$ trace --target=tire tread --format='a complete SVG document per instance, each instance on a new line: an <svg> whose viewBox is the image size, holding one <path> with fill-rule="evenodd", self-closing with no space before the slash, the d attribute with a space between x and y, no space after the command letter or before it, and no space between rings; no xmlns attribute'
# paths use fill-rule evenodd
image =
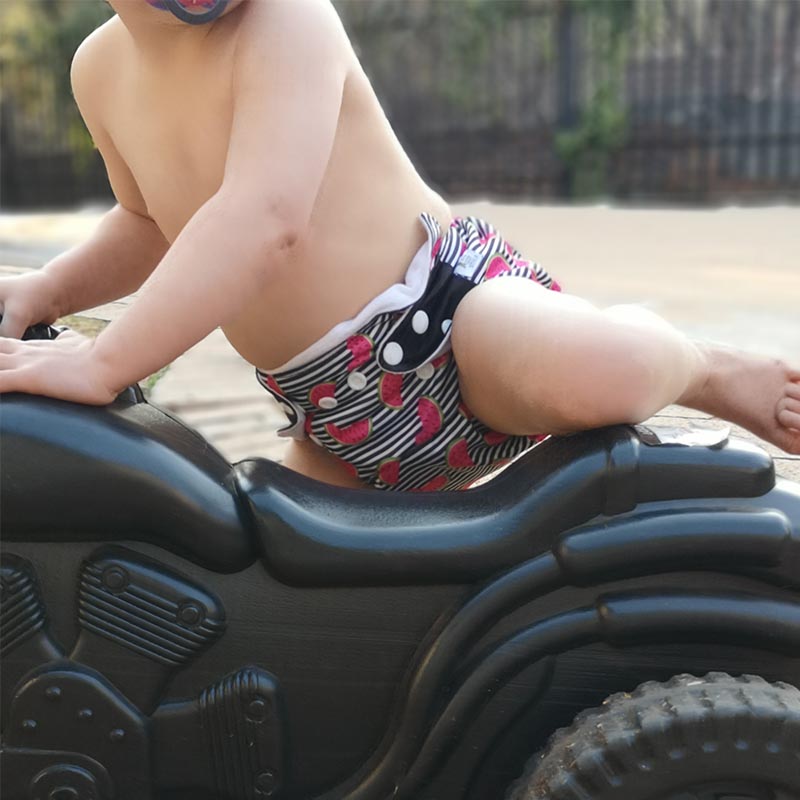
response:
<svg viewBox="0 0 800 800"><path fill-rule="evenodd" d="M520 779L510 786L506 800L593 800L597 795L623 785L628 775L650 769L663 758L677 764L699 748L711 753L733 735L736 748L746 751L752 746L747 731L768 729L767 744L797 761L800 771L800 689L783 682L771 683L756 675L732 676L723 672L712 672L701 678L688 674L677 675L663 683L648 681L629 693L621 692L608 697L600 707L584 710L577 714L571 725L555 732L544 749L529 760Z"/></svg>

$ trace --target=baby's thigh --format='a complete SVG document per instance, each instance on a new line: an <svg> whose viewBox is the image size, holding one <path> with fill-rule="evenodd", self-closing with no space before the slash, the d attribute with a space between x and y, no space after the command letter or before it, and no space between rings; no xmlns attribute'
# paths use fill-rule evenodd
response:
<svg viewBox="0 0 800 800"><path fill-rule="evenodd" d="M579 413L603 356L602 331L598 330L599 311L588 302L574 296L548 290L529 279L509 276L492 279L471 290L458 307L453 321L452 342L464 401L480 420L495 430L518 435L538 433L568 433L585 427Z"/></svg>
<svg viewBox="0 0 800 800"><path fill-rule="evenodd" d="M282 463L286 467L313 479L337 486L348 488L370 488L347 472L338 458L309 440L297 441L292 439Z"/></svg>

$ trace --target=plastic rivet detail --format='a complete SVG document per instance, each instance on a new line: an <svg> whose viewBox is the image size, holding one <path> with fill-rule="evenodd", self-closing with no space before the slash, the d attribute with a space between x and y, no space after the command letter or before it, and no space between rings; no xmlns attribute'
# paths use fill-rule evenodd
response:
<svg viewBox="0 0 800 800"><path fill-rule="evenodd" d="M107 588L113 591L120 591L126 588L129 582L129 576L126 570L118 566L111 566L104 570L102 576L102 582Z"/></svg>
<svg viewBox="0 0 800 800"><path fill-rule="evenodd" d="M255 791L265 796L271 796L275 790L277 783L276 777L274 773L270 771L266 771L257 776L255 783Z"/></svg>
<svg viewBox="0 0 800 800"><path fill-rule="evenodd" d="M81 800L79 792L75 789L71 787L59 787L52 790L48 793L48 800Z"/></svg>
<svg viewBox="0 0 800 800"><path fill-rule="evenodd" d="M78 718L83 721L91 721L94 715L93 710L89 708L83 708L78 713Z"/></svg>
<svg viewBox="0 0 800 800"><path fill-rule="evenodd" d="M183 624L193 626L198 624L203 621L205 615L200 607L196 603L188 602L179 608L177 615L178 620Z"/></svg>
<svg viewBox="0 0 800 800"><path fill-rule="evenodd" d="M256 668L247 668L226 677L201 693L198 699L202 717L198 722L203 727L210 752L209 764L217 790L214 796L257 800L279 794L281 787L281 776L274 764L281 762L283 751L281 739L277 734L283 720L275 701L277 688L272 676Z"/></svg>
<svg viewBox="0 0 800 800"><path fill-rule="evenodd" d="M56 701L60 699L62 694L61 689L57 686L49 686L45 691L45 698L51 701Z"/></svg>
<svg viewBox="0 0 800 800"><path fill-rule="evenodd" d="M109 740L116 743L123 741L125 737L125 733L124 729L118 728L110 731L109 736Z"/></svg>
<svg viewBox="0 0 800 800"><path fill-rule="evenodd" d="M30 782L28 792L24 796L38 800L88 800L92 798L106 797L111 796L105 791L101 791L94 776L87 769L71 764L60 763L56 760L36 774Z"/></svg>
<svg viewBox="0 0 800 800"><path fill-rule="evenodd" d="M224 612L216 598L198 586L164 568L143 564L125 555L119 555L112 560L102 556L84 563L81 576L79 603L79 622L83 629L169 667L181 666L220 637L225 628ZM123 577L128 583L124 592L108 588L109 581L117 588Z"/></svg>
<svg viewBox="0 0 800 800"><path fill-rule="evenodd" d="M247 716L251 721L258 722L263 721L267 714L268 710L268 705L263 698L257 698L250 702L247 707Z"/></svg>
<svg viewBox="0 0 800 800"><path fill-rule="evenodd" d="M25 719L22 723L22 729L26 731L34 731L37 727L37 722L32 719Z"/></svg>

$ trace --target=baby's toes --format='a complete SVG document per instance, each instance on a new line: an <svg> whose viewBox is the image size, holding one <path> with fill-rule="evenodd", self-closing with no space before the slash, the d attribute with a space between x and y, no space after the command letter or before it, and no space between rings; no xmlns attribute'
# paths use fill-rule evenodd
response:
<svg viewBox="0 0 800 800"><path fill-rule="evenodd" d="M778 436L777 440L774 443L776 444L787 453L791 455L800 455L800 430L784 429L782 432L782 436Z"/></svg>
<svg viewBox="0 0 800 800"><path fill-rule="evenodd" d="M791 382L787 384L785 396L779 402L777 408L777 419L782 426L798 431L800 431L800 383Z"/></svg>

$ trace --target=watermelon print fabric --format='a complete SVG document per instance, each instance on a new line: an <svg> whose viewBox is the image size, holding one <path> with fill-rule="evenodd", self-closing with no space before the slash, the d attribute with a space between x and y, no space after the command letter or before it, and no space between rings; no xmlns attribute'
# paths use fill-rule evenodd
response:
<svg viewBox="0 0 800 800"><path fill-rule="evenodd" d="M503 238L491 224L476 217L455 218L444 235L433 216L419 215L427 233L427 283L420 297L410 305L381 311L353 330L336 328L338 341L323 350L270 373L255 371L260 384L279 402L290 423L278 435L300 439L309 438L342 459L349 472L371 486L386 490L429 491L464 489L540 441L544 435L513 436L493 431L473 416L460 397L457 368L450 347L450 325L457 306L469 290L483 281L508 276L525 277L558 292L560 288L540 265L526 259Z"/></svg>

